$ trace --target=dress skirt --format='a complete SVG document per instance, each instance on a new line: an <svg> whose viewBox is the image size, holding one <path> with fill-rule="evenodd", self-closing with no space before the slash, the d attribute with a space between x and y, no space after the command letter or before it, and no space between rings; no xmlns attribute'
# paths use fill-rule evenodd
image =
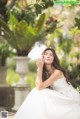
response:
<svg viewBox="0 0 80 119"><path fill-rule="evenodd" d="M28 95L23 103L15 115L13 119L80 119L80 102L79 98L80 100L79 96L77 101L76 97L77 99L77 96L74 96L74 98L72 98L63 94L64 93L57 92L59 91L53 90L48 88L40 90L37 90L37 88L34 88Z"/></svg>

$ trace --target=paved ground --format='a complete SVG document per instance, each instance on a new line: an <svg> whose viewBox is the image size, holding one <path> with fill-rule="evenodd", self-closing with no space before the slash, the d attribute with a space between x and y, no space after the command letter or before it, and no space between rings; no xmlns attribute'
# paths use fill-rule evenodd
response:
<svg viewBox="0 0 80 119"><path fill-rule="evenodd" d="M13 119L15 113L9 112L8 117L8 119Z"/></svg>
<svg viewBox="0 0 80 119"><path fill-rule="evenodd" d="M13 116L10 116L6 119L13 119Z"/></svg>

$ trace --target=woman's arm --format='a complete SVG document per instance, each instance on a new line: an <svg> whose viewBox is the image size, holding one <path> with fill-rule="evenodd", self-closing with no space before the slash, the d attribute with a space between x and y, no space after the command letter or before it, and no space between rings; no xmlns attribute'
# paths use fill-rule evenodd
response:
<svg viewBox="0 0 80 119"><path fill-rule="evenodd" d="M43 89L51 85L53 82L54 81L60 78L60 77L62 73L60 70L55 70L54 72L46 81L42 82L42 73L41 72L43 71L39 70L38 73L37 77L38 75L37 80L37 85L36 85L39 90L42 89Z"/></svg>
<svg viewBox="0 0 80 119"><path fill-rule="evenodd" d="M42 75L44 62L43 56L40 60L39 58L36 64L37 64L37 72L36 85L37 89L38 87L42 87Z"/></svg>
<svg viewBox="0 0 80 119"><path fill-rule="evenodd" d="M42 68L38 68L37 70L37 74L36 83L37 88L42 87L43 84L42 79L42 73L43 69Z"/></svg>

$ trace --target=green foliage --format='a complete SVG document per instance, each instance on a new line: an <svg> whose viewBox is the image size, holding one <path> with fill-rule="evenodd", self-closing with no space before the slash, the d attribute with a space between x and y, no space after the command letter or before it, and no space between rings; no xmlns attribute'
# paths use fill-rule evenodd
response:
<svg viewBox="0 0 80 119"><path fill-rule="evenodd" d="M66 36L63 36L62 30L61 29L58 29L52 34L52 38L50 39L50 45L52 45L55 46L54 44L56 44L57 47L60 52L62 50L64 52L65 55L69 54L73 46L73 40L72 37L70 36L70 34L67 34ZM53 39L57 38L57 42L55 43L53 42L54 40ZM69 36L68 35L69 35Z"/></svg>
<svg viewBox="0 0 80 119"><path fill-rule="evenodd" d="M76 65L70 64L72 70L70 71L69 72L70 79L73 81L73 85L75 88L79 88L80 86L80 65Z"/></svg>
<svg viewBox="0 0 80 119"><path fill-rule="evenodd" d="M15 58L9 57L8 59L7 57L6 64L9 69L11 69L15 70L16 68L16 63L14 59Z"/></svg>
<svg viewBox="0 0 80 119"><path fill-rule="evenodd" d="M10 57L14 55L14 54L13 50L7 42L8 41L2 40L4 41L0 41L0 65L3 66L5 65L6 59L8 57Z"/></svg>
<svg viewBox="0 0 80 119"><path fill-rule="evenodd" d="M52 23L47 27L47 32L51 33L55 31L56 27L56 22Z"/></svg>
<svg viewBox="0 0 80 119"><path fill-rule="evenodd" d="M17 21L21 21L23 18L26 22L27 21L28 24L34 25L36 17L41 14L43 10L47 9L48 7L52 7L54 4L54 0L44 0L40 1L36 1L36 3L34 4L29 4L29 5L25 3L24 7L21 3L20 5L19 2L16 2L12 9L11 10L12 14L19 20Z"/></svg>
<svg viewBox="0 0 80 119"><path fill-rule="evenodd" d="M35 86L36 74L35 72L29 72L27 76L25 77L26 81L30 84L31 88L34 88Z"/></svg>
<svg viewBox="0 0 80 119"><path fill-rule="evenodd" d="M41 40L41 39L45 34L44 35L45 30L42 29L42 27L41 28L40 30L40 26L37 25L41 25L42 26L43 24L43 22L41 24L40 20L38 20L36 26L34 27L33 28L30 24L29 26L25 20L21 20L19 23L17 20L13 15L9 15L11 16L9 21L8 24L8 26L4 21L0 20L0 23L4 30L4 34L3 37L8 41L11 46L17 50L17 54L20 55L24 55L22 56L27 55L28 55L28 54L35 42ZM42 16L40 16L41 21L43 21L45 20L45 14L43 15L42 13Z"/></svg>
<svg viewBox="0 0 80 119"><path fill-rule="evenodd" d="M45 21L45 14L44 12L38 20L37 19L36 26L38 32L41 28L42 28Z"/></svg>
<svg viewBox="0 0 80 119"><path fill-rule="evenodd" d="M36 72L37 70L36 61L30 61L28 64L28 68L30 72Z"/></svg>
<svg viewBox="0 0 80 119"><path fill-rule="evenodd" d="M13 85L19 81L20 76L16 73L15 74L14 70L9 69L7 72L7 76L6 79L7 85Z"/></svg>
<svg viewBox="0 0 80 119"><path fill-rule="evenodd" d="M9 69L7 73L7 78L6 79L7 85L14 85L19 81L20 77L17 73L14 72L16 71ZM35 87L36 73L32 72L30 72L25 76L25 80L28 81L26 82L30 84L31 88L34 88Z"/></svg>
<svg viewBox="0 0 80 119"><path fill-rule="evenodd" d="M7 23L0 19L0 32L2 33L3 30L4 35L1 34L8 42L14 49L15 47L18 56L27 56L30 51L32 47L35 43L37 41L39 41L45 36L49 33L53 32L55 30L56 26L57 23L53 22L55 21L51 21L52 24L47 24L46 26L48 27L45 27L45 17L46 17L45 13L42 12L43 10L53 6L54 2L53 0L49 0L43 1L45 0L40 1L36 1L36 3L34 4L29 4L29 6L24 0L22 1L10 2L15 4L12 5L12 7L7 6L8 10L10 17L9 15L8 23ZM37 17L38 19L38 20L36 19Z"/></svg>
<svg viewBox="0 0 80 119"><path fill-rule="evenodd" d="M0 0L0 19L3 19L6 23L8 21L9 15L7 11L6 5L8 1L9 0Z"/></svg>
<svg viewBox="0 0 80 119"><path fill-rule="evenodd" d="M76 21L75 26L77 26L79 30L80 28L80 18L75 18L75 23Z"/></svg>
<svg viewBox="0 0 80 119"><path fill-rule="evenodd" d="M58 45L60 48L61 49L65 52L63 53L69 54L69 53L71 50L73 43L72 45L73 41L71 37L68 37L68 33L65 37L62 35L62 33L57 32L59 33L58 36L59 40L58 41Z"/></svg>
<svg viewBox="0 0 80 119"><path fill-rule="evenodd" d="M72 41L71 39L66 39L68 38L64 39L64 42L61 46L61 41L59 45L60 45L64 52L68 53L67 54L71 51L71 47ZM60 41L60 40L59 39L59 41Z"/></svg>
<svg viewBox="0 0 80 119"><path fill-rule="evenodd" d="M45 18L45 14L43 12L42 16L41 14L39 18L36 22L35 20L35 24L33 27L30 23L29 25L25 20L18 21L15 16L14 17L11 13L10 16L10 18L8 23L7 25L4 21L0 20L0 24L2 28L1 31L2 29L4 30L4 34L3 36L9 43L12 47L16 49L18 57L19 56L27 56L30 51L32 47L35 43L37 41L39 41L45 36L49 33L53 32L56 27L56 24L54 20L50 22L52 23L50 24L45 25L48 27L44 27ZM53 24L53 28L52 26L51 24ZM52 30L49 29L54 29Z"/></svg>

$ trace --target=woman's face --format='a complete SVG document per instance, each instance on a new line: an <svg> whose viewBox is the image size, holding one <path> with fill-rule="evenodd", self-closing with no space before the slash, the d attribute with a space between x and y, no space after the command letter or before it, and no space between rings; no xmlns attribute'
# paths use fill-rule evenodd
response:
<svg viewBox="0 0 80 119"><path fill-rule="evenodd" d="M46 50L43 56L44 56L44 63L46 64L50 64L48 65L52 64L52 63L54 59L53 52L51 50L47 50L47 52Z"/></svg>

